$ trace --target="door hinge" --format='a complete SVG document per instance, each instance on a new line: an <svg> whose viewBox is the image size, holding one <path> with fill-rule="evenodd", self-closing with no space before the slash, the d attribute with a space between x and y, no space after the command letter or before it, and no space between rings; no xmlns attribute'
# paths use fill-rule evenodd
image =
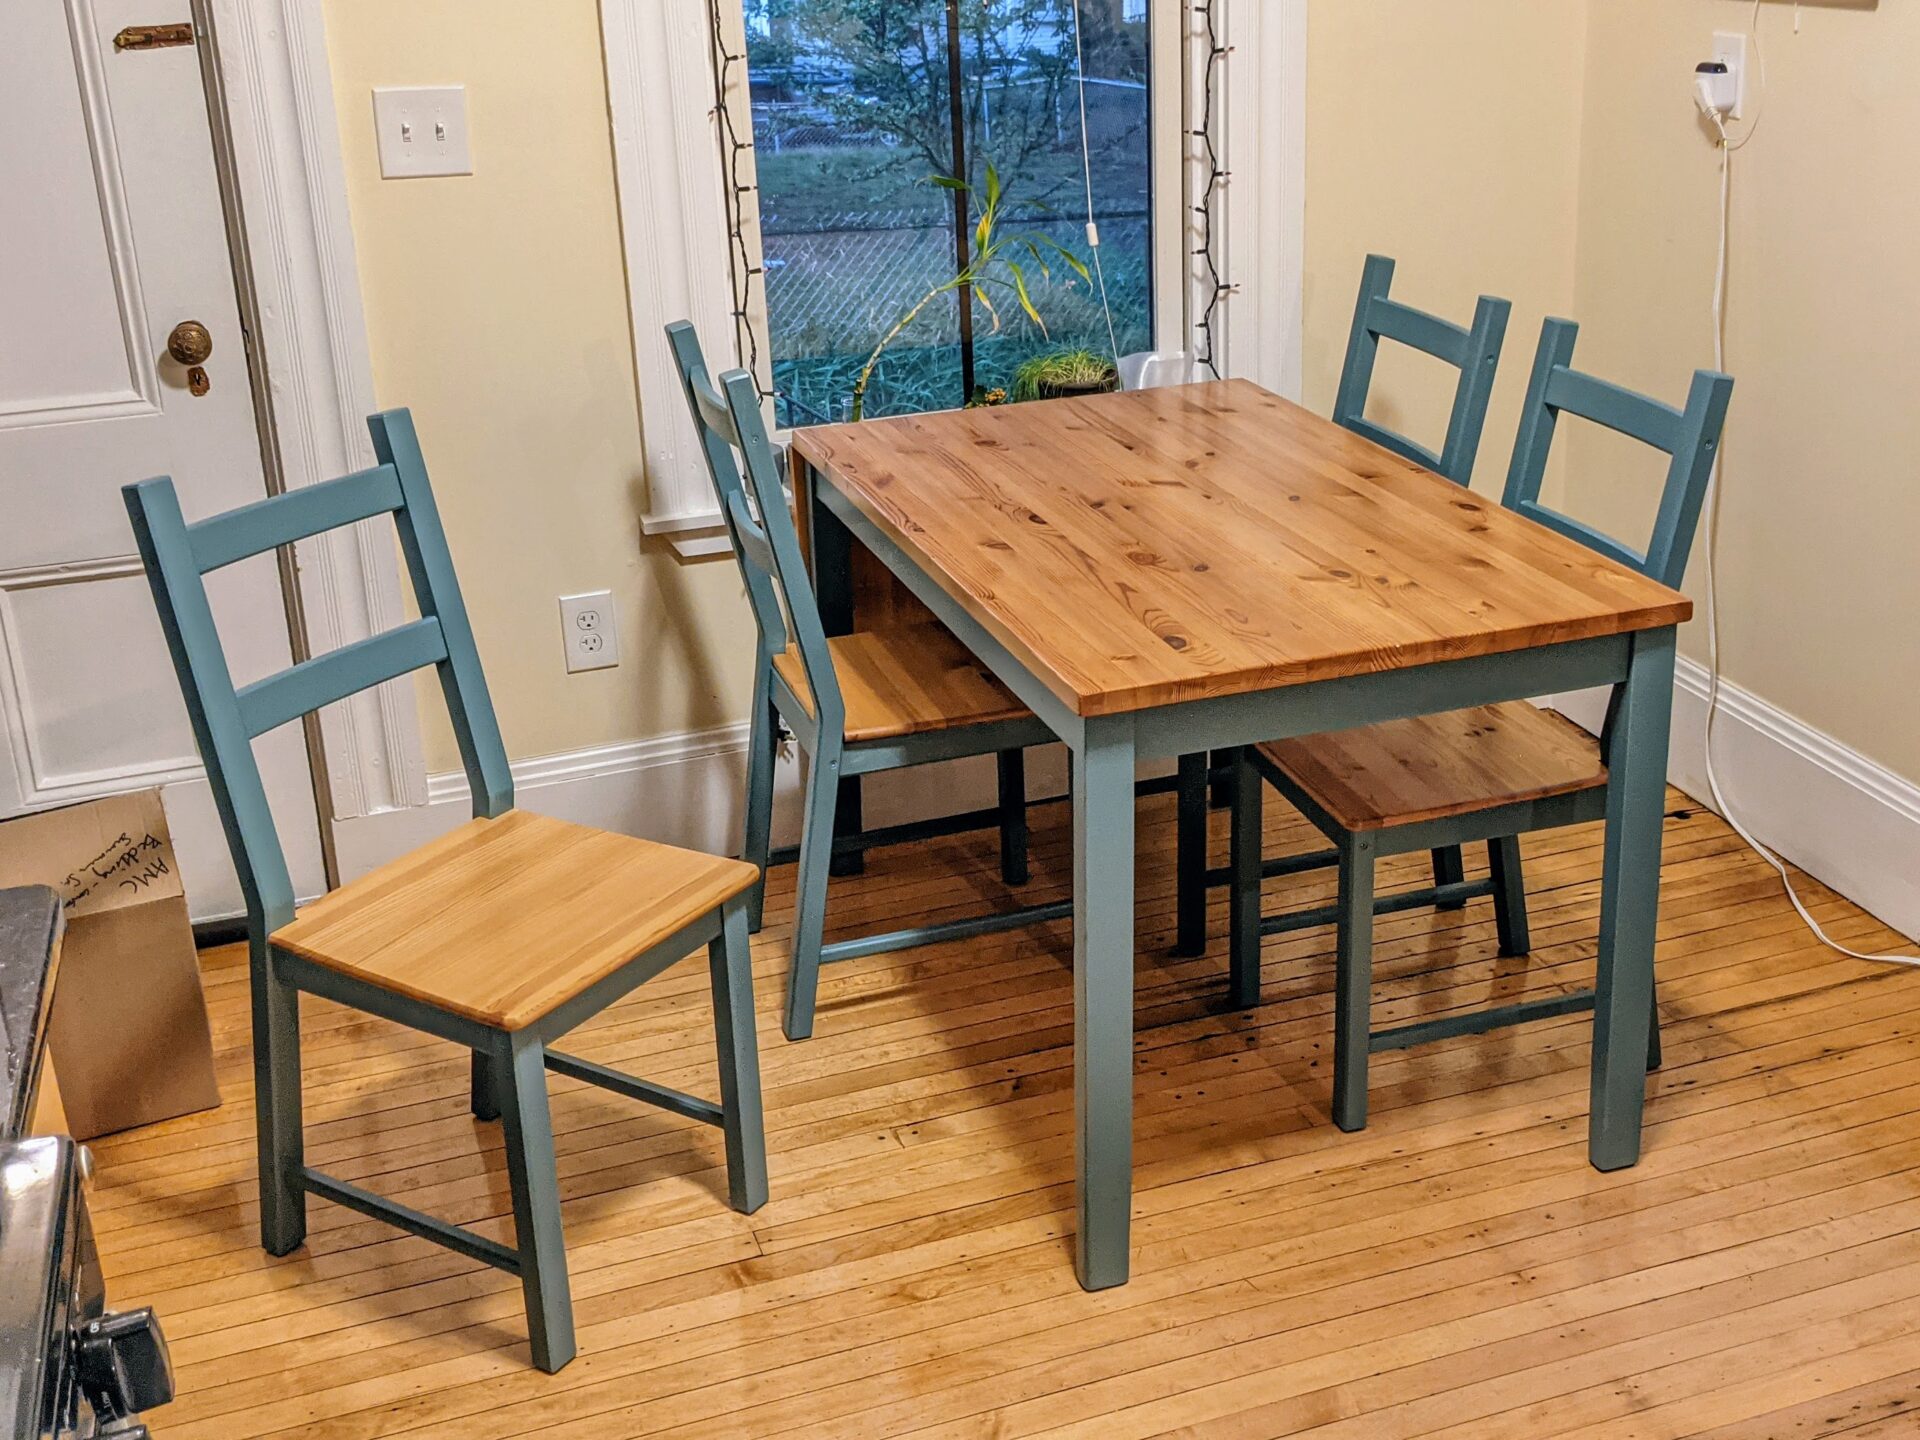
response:
<svg viewBox="0 0 1920 1440"><path fill-rule="evenodd" d="M114 36L113 44L116 51L145 50L195 44L195 38L192 23L170 23L165 24L125 27Z"/></svg>

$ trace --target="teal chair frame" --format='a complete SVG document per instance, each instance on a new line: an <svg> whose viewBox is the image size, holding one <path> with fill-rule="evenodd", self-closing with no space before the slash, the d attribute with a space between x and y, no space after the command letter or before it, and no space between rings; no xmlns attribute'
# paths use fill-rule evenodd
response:
<svg viewBox="0 0 1920 1440"><path fill-rule="evenodd" d="M1232 862L1236 923L1257 922L1259 936L1331 921L1338 925L1334 1120L1345 1131L1365 1127L1369 1054L1594 1009L1594 991L1573 992L1379 1031L1370 1028L1373 916L1431 902L1427 890L1375 899L1374 863L1384 856L1483 842L1488 844L1501 954L1524 954L1528 947L1517 835L1600 820L1608 813L1606 787L1378 831L1349 832L1256 749L1237 756ZM1720 372L1697 371L1685 409L1678 409L1571 368L1578 328L1572 321L1550 320L1544 326L1503 499L1504 506L1675 589L1681 583L1716 459L1734 382ZM1648 548L1641 552L1541 502L1540 490L1561 416L1577 416L1639 440L1670 457ZM1270 783L1333 843L1334 850L1294 860L1339 866L1339 900L1333 907L1270 917L1260 916L1261 780ZM1258 1003L1259 940L1235 936L1232 989L1240 1004ZM1613 687L1601 747L1618 724L1623 687ZM1648 1069L1661 1063L1657 1007L1649 1035ZM1654 857L1625 857L1625 863L1658 863Z"/></svg>
<svg viewBox="0 0 1920 1440"><path fill-rule="evenodd" d="M188 524L169 477L126 485L123 495L245 900L250 958L262 1244L273 1255L286 1255L305 1241L307 1195L318 1195L521 1277L535 1364L551 1373L572 1359L575 1345L545 1073L550 1069L724 1130L731 1205L749 1213L766 1201L767 1182L744 896L728 902L522 1030L499 1030L303 959L272 944L272 936L295 918L295 894L252 747L253 739L331 703L431 664L437 671L479 818L498 818L514 807L509 766L411 416L399 409L369 418L378 466ZM304 990L471 1049L471 1107L478 1118L502 1120L516 1238L511 1247L381 1197L306 1165L303 1148L298 999ZM204 575L238 561L382 514L392 515L421 618L236 690L207 598ZM708 949L722 1097L719 1105L550 1049L549 1044L702 945Z"/></svg>
<svg viewBox="0 0 1920 1440"><path fill-rule="evenodd" d="M1336 424L1464 487L1471 483L1511 315L1511 302L1489 295L1479 297L1471 325L1464 327L1389 298L1397 262L1375 253L1365 261L1341 380L1332 416ZM1181 758L1177 778L1177 953L1195 957L1206 949L1206 890L1230 883L1230 869L1206 869L1206 817L1209 780L1216 806L1232 803L1232 756ZM1457 368L1460 373L1442 448L1437 451L1365 416L1381 341L1402 344ZM1432 852L1433 888L1393 899L1397 909L1426 904L1456 910L1475 897L1492 893L1498 905L1520 882L1516 873L1510 887L1466 881L1460 848L1443 845ZM1334 864L1331 853L1269 861L1268 876L1293 874Z"/></svg>
<svg viewBox="0 0 1920 1440"><path fill-rule="evenodd" d="M806 1039L813 1030L820 967L824 964L993 933L1071 916L1071 901L1054 902L823 943L829 872L835 854L1000 824L1003 875L1011 885L1025 881L1025 794L1020 771L1010 776L1004 758L1056 738L1039 719L1030 716L878 741L850 742L845 736L845 707L825 628L761 410L757 387L746 371L729 371L713 385L693 326L682 321L666 328L757 627L743 856L763 872L753 900L753 924L758 922L770 847L774 768L782 722L809 759L784 1029L789 1040ZM834 833L842 780L877 772L990 753L1002 759L999 809L847 836ZM818 714L808 708L772 664L793 642Z"/></svg>

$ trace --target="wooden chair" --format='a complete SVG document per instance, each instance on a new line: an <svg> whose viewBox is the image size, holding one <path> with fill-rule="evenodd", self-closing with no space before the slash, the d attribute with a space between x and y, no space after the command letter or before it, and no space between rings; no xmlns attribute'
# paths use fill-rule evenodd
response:
<svg viewBox="0 0 1920 1440"><path fill-rule="evenodd" d="M835 817L842 778L962 757L1016 753L1055 737L943 627L932 621L889 631L827 637L753 382L743 371L728 372L713 386L693 326L681 321L667 330L758 627L744 854L763 876L768 860L775 752L782 720L809 758L785 1023L789 1040L811 1035L821 964L991 933L1071 915L1071 902L1057 902L823 943L830 860L836 852L1000 822L1003 876L1012 885L1025 880L1025 782L1011 787L1004 767L997 812L835 839Z"/></svg>
<svg viewBox="0 0 1920 1440"><path fill-rule="evenodd" d="M1342 376L1332 416L1333 422L1461 485L1470 486L1510 316L1511 302L1492 296L1479 297L1471 327L1463 327L1389 298L1396 261L1372 254L1365 262ZM1206 871L1206 800L1209 778L1216 806L1231 802L1231 756L1181 758L1177 778L1177 952L1198 956L1206 949L1206 889L1209 882L1227 884L1228 871ZM1438 452L1365 416L1381 340L1385 339L1417 350L1460 370L1446 435ZM1465 886L1463 857L1457 847L1439 847L1432 855L1435 886L1428 900L1450 910L1464 906L1474 887ZM1290 862L1277 862L1269 874L1296 873Z"/></svg>
<svg viewBox="0 0 1920 1440"><path fill-rule="evenodd" d="M723 1129L731 1202L742 1213L758 1209L768 1195L744 897L756 878L752 866L514 810L511 774L409 412L400 409L370 418L378 467L189 524L167 477L125 487L128 510L248 908L263 1246L281 1256L303 1243L308 1193L327 1198L521 1277L534 1364L552 1373L573 1357L575 1346L545 1074L549 1069ZM473 1114L502 1120L516 1243L509 1246L383 1198L306 1165L303 1152L298 995L305 990L470 1048ZM439 839L295 911L295 898L250 741L323 706L428 665L436 666L471 788L475 818ZM208 604L204 575L236 561L386 512L392 514L421 618L236 690ZM709 955L722 1100L717 1105L548 1048L552 1042L703 944Z"/></svg>
<svg viewBox="0 0 1920 1440"><path fill-rule="evenodd" d="M1258 1003L1260 935L1333 921L1338 927L1334 1119L1346 1131L1365 1127L1369 1054L1593 1008L1593 991L1565 994L1378 1031L1369 1023L1373 915L1432 902L1427 890L1375 899L1374 866L1381 856L1487 841L1502 955L1525 954L1528 942L1517 838L1520 833L1598 820L1606 814L1608 776L1600 742L1561 718L1523 701L1292 739L1241 752L1237 762L1232 871L1234 891L1233 992L1242 1004ZM1683 411L1572 369L1577 325L1550 319L1539 347L1503 504L1673 588L1681 583L1715 459L1734 381L1718 372L1698 371ZM1541 503L1539 491L1561 415L1585 418L1643 442L1669 456L1668 471L1648 548L1639 552ZM1259 910L1261 779L1271 783L1333 842L1333 851L1293 860L1291 865L1338 864L1340 898L1334 907L1263 918ZM1659 1066L1658 1012L1650 1037L1649 1069ZM1606 726L1612 729L1621 691L1616 686Z"/></svg>

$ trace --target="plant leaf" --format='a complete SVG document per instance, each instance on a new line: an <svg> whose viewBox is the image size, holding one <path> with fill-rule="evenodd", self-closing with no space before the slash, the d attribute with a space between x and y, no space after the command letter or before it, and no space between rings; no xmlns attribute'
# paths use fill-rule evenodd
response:
<svg viewBox="0 0 1920 1440"><path fill-rule="evenodd" d="M951 176L935 174L928 177L929 182L947 190L966 191L971 188L966 182Z"/></svg>
<svg viewBox="0 0 1920 1440"><path fill-rule="evenodd" d="M1033 323L1044 331L1044 323L1031 298L1026 282L1024 271L1017 261L1009 260L1006 265L1013 277L1015 288L1022 308Z"/></svg>
<svg viewBox="0 0 1920 1440"><path fill-rule="evenodd" d="M997 207L1002 193L1002 187L1000 177L996 167L992 161L988 161L986 167L986 192L987 202L990 207Z"/></svg>

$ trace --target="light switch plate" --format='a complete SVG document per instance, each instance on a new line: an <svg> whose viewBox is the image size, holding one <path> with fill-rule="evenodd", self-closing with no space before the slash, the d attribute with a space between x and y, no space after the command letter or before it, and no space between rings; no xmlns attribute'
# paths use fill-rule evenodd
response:
<svg viewBox="0 0 1920 1440"><path fill-rule="evenodd" d="M373 106L381 171L384 179L472 174L465 86L402 88L385 87L373 89Z"/></svg>

